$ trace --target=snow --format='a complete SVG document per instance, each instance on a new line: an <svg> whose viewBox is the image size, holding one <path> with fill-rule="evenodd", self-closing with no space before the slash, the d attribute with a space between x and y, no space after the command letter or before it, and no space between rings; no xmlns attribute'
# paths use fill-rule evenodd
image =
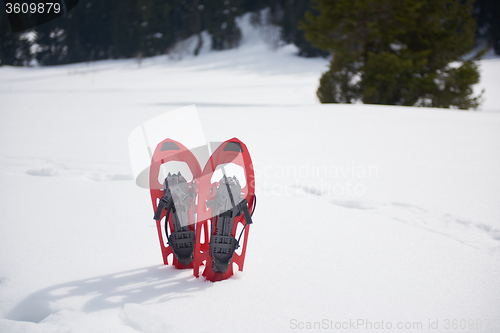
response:
<svg viewBox="0 0 500 333"><path fill-rule="evenodd" d="M482 112L386 106L356 105L320 105L315 95L319 77L328 66L327 60L297 58L293 45L274 49L243 19L244 42L238 49L212 53L205 47L197 58L186 53L176 59L166 56L137 60L120 60L37 68L0 67L0 229L0 332L280 332L309 330L326 331L339 327L345 332L380 330L381 322L398 332L450 332L453 321L468 325L461 332L498 332L500 300L500 112L499 88L500 58L491 56L481 62L482 81L478 89L486 88ZM135 185L126 143L132 130L149 119L190 104L196 104L207 140L219 142L236 136L247 145L255 164L257 202L244 271L223 282L213 283L192 277L192 273L163 266L148 191ZM395 329L399 323L408 329Z"/></svg>

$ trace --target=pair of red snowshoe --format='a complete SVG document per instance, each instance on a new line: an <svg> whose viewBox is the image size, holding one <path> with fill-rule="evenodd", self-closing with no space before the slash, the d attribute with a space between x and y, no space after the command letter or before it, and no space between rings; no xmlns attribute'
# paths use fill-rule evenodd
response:
<svg viewBox="0 0 500 333"><path fill-rule="evenodd" d="M172 264L179 269L192 268L195 276L199 278L200 268L204 266L202 275L208 280L217 281L226 279L233 275L233 265L237 264L238 270L242 271L244 263L250 226L256 201L253 165L247 148L239 139L233 138L222 143L209 158L203 170L194 154L179 142L167 138L157 145L151 161L149 182L152 201L164 265ZM192 176L188 179L180 173L168 173L162 184L158 180L161 166L173 161L186 163ZM242 167L244 175L241 184L236 175L228 176L224 168L229 165ZM217 174L222 175L218 181L213 181Z"/></svg>

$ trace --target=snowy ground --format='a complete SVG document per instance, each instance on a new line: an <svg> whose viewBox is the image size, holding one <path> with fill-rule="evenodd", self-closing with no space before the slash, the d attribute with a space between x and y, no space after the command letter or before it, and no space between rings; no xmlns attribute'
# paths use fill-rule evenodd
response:
<svg viewBox="0 0 500 333"><path fill-rule="evenodd" d="M500 58L490 57L481 62L486 100L480 112L364 105L320 105L314 95L320 74L327 68L327 60L296 58L292 46L274 50L260 39L258 31L245 29L245 42L237 51L204 52L198 57L185 56L182 61L160 57L144 60L140 67L135 60L110 61L43 68L0 68L0 332L243 332L334 331L461 332L500 332L500 281ZM212 283L162 264L148 191L134 185L127 149L127 136L137 125L164 112L193 103L197 106L208 140L214 141L237 137L248 145L255 165L258 203L250 236L245 269L227 281Z"/></svg>

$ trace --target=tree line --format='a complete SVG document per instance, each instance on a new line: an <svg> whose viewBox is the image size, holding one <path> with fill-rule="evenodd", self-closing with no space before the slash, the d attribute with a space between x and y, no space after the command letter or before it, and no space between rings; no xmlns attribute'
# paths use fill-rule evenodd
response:
<svg viewBox="0 0 500 333"><path fill-rule="evenodd" d="M270 8L269 22L281 27L281 39L283 43L293 43L298 47L300 57L327 56L330 51L313 46L298 27L306 12L318 13L313 0L150 0L81 0L74 9L62 17L33 29L35 40L28 40L25 33L13 34L10 29L8 19L4 11L0 12L0 65L28 65L32 59L36 59L40 65L52 65L106 59L128 58L139 56L147 57L166 53L177 42L188 37L197 35L206 30L211 34L211 48L219 50L237 47L241 38L241 32L235 22L235 17L251 11L258 22L259 11L265 8ZM486 40L492 44L497 54L500 54L500 0L477 0L474 4L474 13L477 24L476 38ZM201 48L202 38L199 43L195 53Z"/></svg>
<svg viewBox="0 0 500 333"><path fill-rule="evenodd" d="M301 56L312 56L325 55L325 52L315 48L304 38L304 33L297 28L298 22L311 7L310 0L182 0L81 0L75 8L61 18L31 29L31 40L27 38L26 32L13 34L10 29L8 19L4 12L0 13L0 65L28 65L33 58L41 65L52 65L106 59L127 58L141 56L146 57L164 54L179 41L192 36L199 36L199 41L195 54L202 46L201 31L207 31L211 36L211 48L217 50L233 48L239 45L241 38L241 32L235 21L236 17L248 12L252 13L254 21L260 21L259 13L263 8L270 8L269 22L282 28L282 40L286 43L297 43ZM33 52L34 44L37 52Z"/></svg>

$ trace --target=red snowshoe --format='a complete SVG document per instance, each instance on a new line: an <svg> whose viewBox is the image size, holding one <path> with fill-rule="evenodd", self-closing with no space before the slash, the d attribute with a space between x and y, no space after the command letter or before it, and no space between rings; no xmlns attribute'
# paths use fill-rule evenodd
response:
<svg viewBox="0 0 500 333"><path fill-rule="evenodd" d="M233 264L237 265L242 272L244 263L249 232L249 226L252 222L251 217L255 204L255 182L252 162L246 146L239 139L233 138L221 144L210 157L200 177L198 194L196 240L193 267L195 276L198 277L200 267L204 262L205 267L203 273L207 280L218 281L226 279L233 275ZM235 176L227 176L225 168L231 164L240 166L244 171L243 187ZM219 182L213 181L214 173L220 169L223 172ZM243 234L243 242L240 247L240 241Z"/></svg>
<svg viewBox="0 0 500 333"><path fill-rule="evenodd" d="M158 144L152 157L149 178L151 198L156 221L161 250L164 264L168 265L168 256L173 254L172 264L177 268L192 268L195 244L195 226L194 213L196 209L197 181L201 174L201 168L193 153L180 143L170 139L166 139ZM192 175L192 180L188 181L180 172L176 174L168 173L161 184L159 179L162 165L172 161L186 162ZM164 227L162 230L161 220L165 217Z"/></svg>

